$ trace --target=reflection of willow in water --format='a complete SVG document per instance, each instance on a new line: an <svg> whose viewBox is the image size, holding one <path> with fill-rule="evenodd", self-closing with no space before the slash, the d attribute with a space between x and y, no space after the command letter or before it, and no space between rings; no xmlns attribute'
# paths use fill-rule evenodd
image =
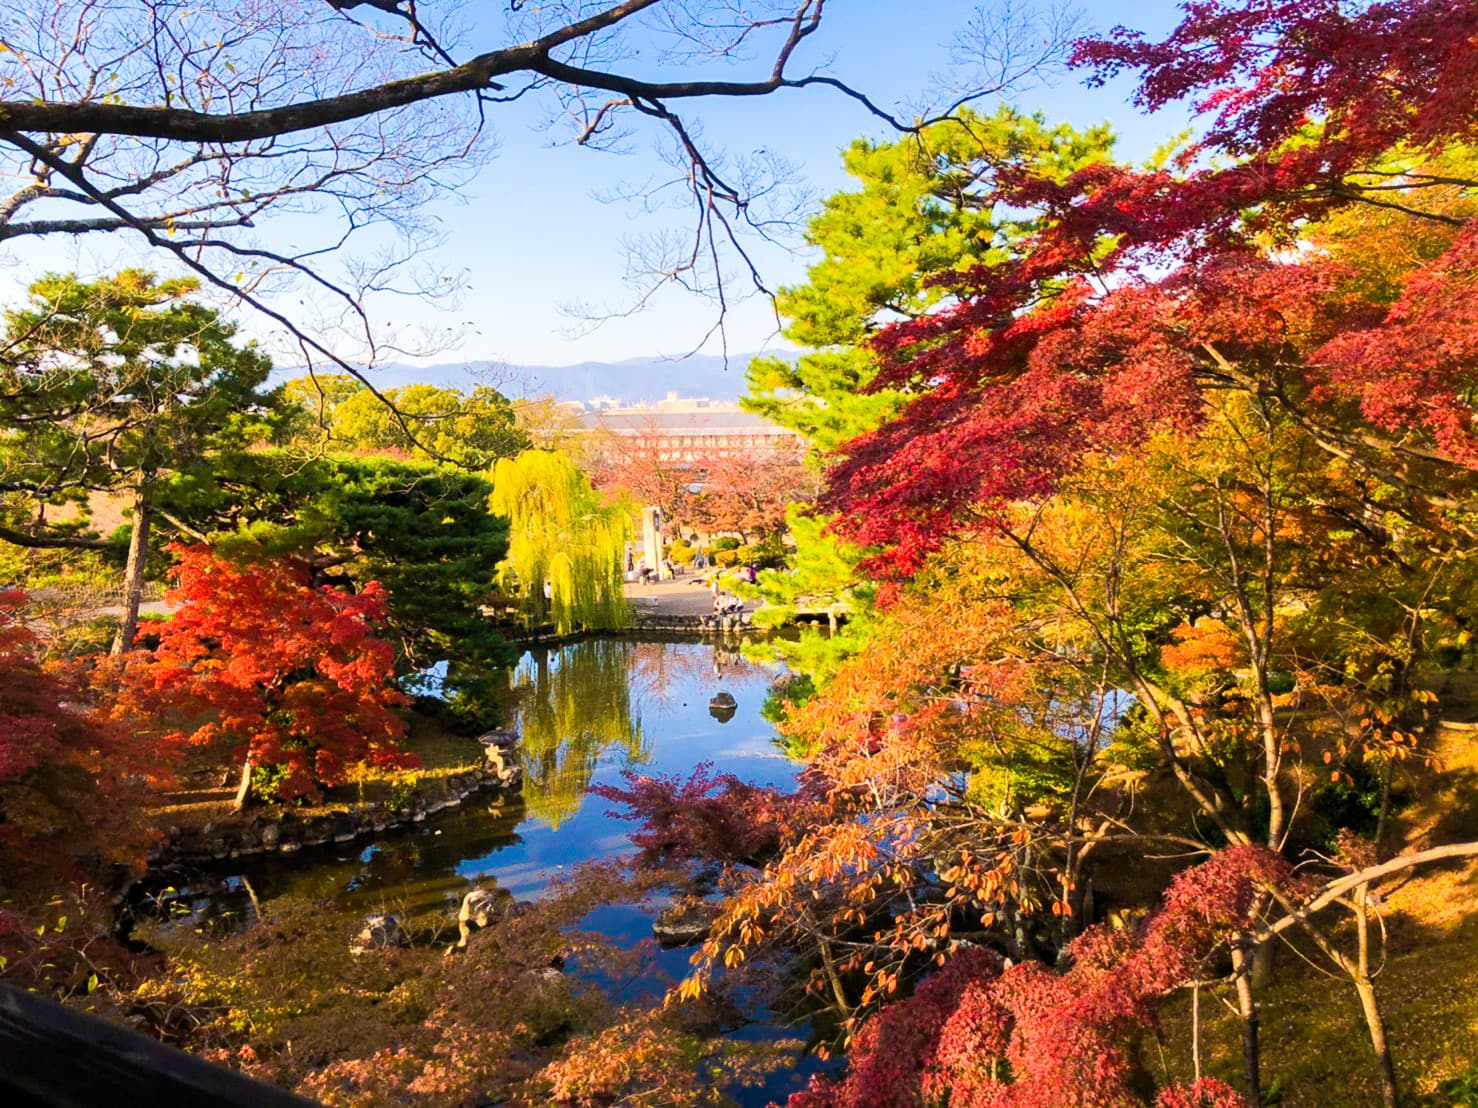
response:
<svg viewBox="0 0 1478 1108"><path fill-rule="evenodd" d="M578 810L603 751L615 747L632 763L646 762L650 754L643 737L639 706L632 696L631 675L632 654L637 644L618 640L591 639L552 650L532 650L513 673L512 686L518 698L524 778L523 794L528 813L555 827Z"/></svg>

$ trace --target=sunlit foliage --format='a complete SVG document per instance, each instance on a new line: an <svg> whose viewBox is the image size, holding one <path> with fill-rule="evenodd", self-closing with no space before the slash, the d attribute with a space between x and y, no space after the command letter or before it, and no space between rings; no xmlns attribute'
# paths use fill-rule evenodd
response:
<svg viewBox="0 0 1478 1108"><path fill-rule="evenodd" d="M500 567L500 580L520 598L525 617L532 623L551 620L560 635L582 629L615 629L626 625L630 618L622 590L626 546L632 535L631 513L623 504L605 504L586 478L563 453L530 449L513 458L500 459L493 472L492 510L510 521L509 551Z"/></svg>
<svg viewBox="0 0 1478 1108"><path fill-rule="evenodd" d="M242 767L238 807L255 787L282 801L317 797L323 787L342 783L349 768L363 760L387 767L414 762L397 747L406 728L392 710L405 700L392 686L394 650L375 633L387 614L383 589L371 581L356 595L312 583L307 566L287 560L233 561L203 547L177 548L177 583L171 597L179 608L159 630L157 646L122 657L120 697L114 712L122 720L156 719L154 729L162 741L228 748ZM203 724L171 728L169 721L203 719Z"/></svg>

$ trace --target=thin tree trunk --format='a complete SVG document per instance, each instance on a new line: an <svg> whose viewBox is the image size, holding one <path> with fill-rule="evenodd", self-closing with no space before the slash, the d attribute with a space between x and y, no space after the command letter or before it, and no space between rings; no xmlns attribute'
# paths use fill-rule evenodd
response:
<svg viewBox="0 0 1478 1108"><path fill-rule="evenodd" d="M1335 946L1330 937L1307 918L1310 910L1321 898L1310 901L1300 913L1284 918L1297 920L1311 939L1329 960L1349 975L1359 998L1380 1076L1383 1108L1397 1108L1399 1093L1394 1063L1389 1047L1370 972L1369 880L1355 886L1349 904L1355 919L1358 949L1356 958L1352 960ZM1471 848L1477 844L1454 844L1457 853L1475 853ZM1354 876L1358 877L1372 871L1366 870ZM1374 867L1376 872L1384 867Z"/></svg>
<svg viewBox="0 0 1478 1108"><path fill-rule="evenodd" d="M1358 952L1353 979L1376 1058L1381 1081L1382 1108L1397 1108L1399 1093L1393 1058L1389 1048L1370 973L1369 900L1369 885L1361 885L1353 897L1357 930Z"/></svg>
<svg viewBox="0 0 1478 1108"><path fill-rule="evenodd" d="M147 482L141 480L135 491L133 509L133 520L123 584L123 612L111 649L112 654L119 655L132 649L137 630L144 583L144 576L148 550L148 541L153 512L152 499Z"/></svg>
<svg viewBox="0 0 1478 1108"><path fill-rule="evenodd" d="M1251 961L1252 985L1255 991L1272 985L1275 974L1275 958L1277 939L1270 938L1253 946Z"/></svg>
<svg viewBox="0 0 1478 1108"><path fill-rule="evenodd" d="M1195 1081L1199 1082L1202 1077L1201 1042L1200 997L1200 984L1195 984L1192 989L1192 1050L1193 1076Z"/></svg>
<svg viewBox="0 0 1478 1108"><path fill-rule="evenodd" d="M1260 1076L1259 1019L1254 995L1248 946L1243 938L1233 940L1232 959L1238 1010L1242 1025L1243 1075L1246 1097L1251 1108L1263 1108L1263 1099Z"/></svg>
<svg viewBox="0 0 1478 1108"><path fill-rule="evenodd" d="M239 812L244 809L250 793L253 766L249 756L243 763L238 788L233 802L232 811Z"/></svg>
<svg viewBox="0 0 1478 1108"><path fill-rule="evenodd" d="M818 936L819 949L826 975L838 1007L839 1014L845 1018L850 1010L844 988L835 968L828 941L823 937Z"/></svg>
<svg viewBox="0 0 1478 1108"><path fill-rule="evenodd" d="M1003 925L1003 937L1009 957L1015 962L1019 963L1028 960L1025 948L1025 932L1019 921L1018 913L1008 898L1003 902L1000 913Z"/></svg>
<svg viewBox="0 0 1478 1108"><path fill-rule="evenodd" d="M1357 977L1354 982L1377 1061L1381 1082L1381 1101L1383 1108L1398 1108L1398 1088L1393 1059L1386 1040L1383 1022L1377 1003L1374 988L1370 979Z"/></svg>
<svg viewBox="0 0 1478 1108"><path fill-rule="evenodd" d="M1377 853L1380 850L1390 811L1393 764L1392 759L1388 757L1383 763L1381 769L1381 784L1380 805L1377 822L1373 838Z"/></svg>

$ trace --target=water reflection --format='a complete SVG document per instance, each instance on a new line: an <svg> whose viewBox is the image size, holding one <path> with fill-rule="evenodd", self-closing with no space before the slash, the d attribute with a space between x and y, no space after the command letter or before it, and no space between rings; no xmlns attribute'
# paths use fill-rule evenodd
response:
<svg viewBox="0 0 1478 1108"><path fill-rule="evenodd" d="M340 902L344 907L424 912L452 905L473 883L491 878L518 898L535 897L553 875L580 862L627 851L630 824L608 817L608 803L586 796L592 782L614 783L623 769L638 767L645 773L684 774L705 760L755 782L783 785L792 781L795 767L776 752L771 726L758 714L774 672L710 643L594 639L525 653L508 676L525 773L522 795L477 802L377 840L311 848L295 856L248 859L233 863L227 875L228 893L215 881L199 888L213 915L228 909L238 920L253 911L246 884L261 902L287 895ZM713 715L710 702L721 692L735 698L734 711Z"/></svg>
<svg viewBox="0 0 1478 1108"><path fill-rule="evenodd" d="M511 676L521 737L520 754L524 772L523 797L529 813L556 829L579 809L601 757L609 753L619 756L624 767L640 766L651 758L642 733L641 697L631 681L633 655L641 644L619 640L595 639L570 644L557 650L541 649L525 655Z"/></svg>
<svg viewBox="0 0 1478 1108"><path fill-rule="evenodd" d="M389 910L411 923L438 918L454 941L456 904L472 885L497 886L520 899L537 897L554 875L579 863L629 851L630 824L608 816L609 803L587 796L591 783L617 783L621 770L638 765L646 773L687 775L700 761L758 783L784 786L793 781L796 766L778 753L772 728L759 713L775 671L745 660L736 651L706 643L598 639L527 652L507 676L526 774L522 797L486 798L374 841L308 848L296 855L245 859L194 881L171 876L173 885L187 884L182 901L195 909L179 922L187 927L216 920L231 927L284 895L312 899L353 914ZM593 912L581 926L626 947L651 938L652 913L646 906L614 905ZM764 1104L798 1089L815 1064L810 1060L775 1075L758 1089L734 1091L741 1104ZM687 971L687 950L659 950L641 988L654 994ZM757 1012L755 1021L734 1034L736 1038L762 1040L793 1034ZM734 699L719 719L710 704L722 692Z"/></svg>

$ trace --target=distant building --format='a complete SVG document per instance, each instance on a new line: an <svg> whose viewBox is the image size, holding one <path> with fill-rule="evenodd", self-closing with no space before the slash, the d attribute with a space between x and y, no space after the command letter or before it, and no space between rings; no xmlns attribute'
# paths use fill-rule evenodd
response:
<svg viewBox="0 0 1478 1108"><path fill-rule="evenodd" d="M798 434L742 409L737 403L679 397L676 392L669 392L666 399L650 405L599 408L581 411L579 420L592 437L611 436L655 450L662 462L692 462L722 454L799 449L803 444Z"/></svg>

